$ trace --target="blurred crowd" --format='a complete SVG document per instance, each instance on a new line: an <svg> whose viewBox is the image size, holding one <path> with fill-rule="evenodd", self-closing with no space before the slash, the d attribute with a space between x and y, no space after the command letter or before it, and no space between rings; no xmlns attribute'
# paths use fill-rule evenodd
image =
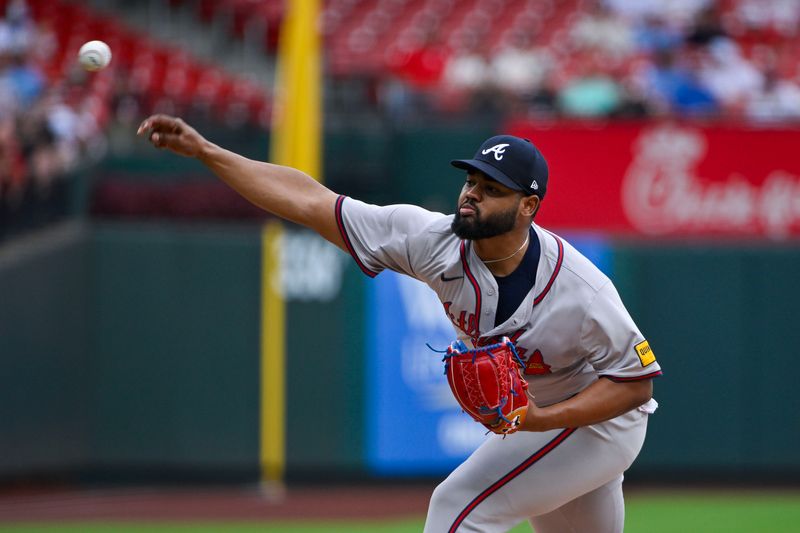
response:
<svg viewBox="0 0 800 533"><path fill-rule="evenodd" d="M463 0L325 0L325 28L329 118L351 114L352 108L381 111L395 125L410 119L455 116L603 118L639 118L669 116L785 124L800 120L800 0ZM130 135L142 115L159 110L218 121L224 127L239 127L249 122L264 128L268 123L269 96L256 86L228 76L218 64L201 64L191 57L191 51L165 48L142 32L123 30L125 17L93 14L88 4L67 0L0 0L4 12L0 24L0 233L28 207L45 205L65 176L83 164L101 158L109 147L116 152L132 144ZM101 30L107 32L116 56L110 68L90 75L77 67L71 50ZM355 85L343 85L349 105L340 107L331 97L342 78L353 80L364 73L361 57L377 58L370 68L364 97L353 96ZM412 43L398 48L374 46L379 35L394 35L392 43ZM253 0L245 5L270 5L271 0ZM403 18L400 13L413 7L417 12ZM360 5L367 16L356 16ZM405 29L390 32L391 24Z"/></svg>
<svg viewBox="0 0 800 533"><path fill-rule="evenodd" d="M791 121L800 118L800 1L792 0L595 0L580 2L555 36L543 38L549 28L538 27L535 20L525 26L517 26L504 41L491 46L490 37L477 26L455 43L443 43L435 31L428 34L419 47L399 59L381 93L382 104L396 117L421 108L425 111L437 110L549 115L586 118L605 117L639 117L665 115L757 121Z"/></svg>
<svg viewBox="0 0 800 533"><path fill-rule="evenodd" d="M24 0L13 0L7 3L5 13L0 22L0 224L7 226L21 213L34 210L58 189L59 180L89 156L97 157L102 154L104 140L92 99L85 98L85 85L80 71L58 80L49 79L44 68L55 47L55 39L46 26L36 25Z"/></svg>

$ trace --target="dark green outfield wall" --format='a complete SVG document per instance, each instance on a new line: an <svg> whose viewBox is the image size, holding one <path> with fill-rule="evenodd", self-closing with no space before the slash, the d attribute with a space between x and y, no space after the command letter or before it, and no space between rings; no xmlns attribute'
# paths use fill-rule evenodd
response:
<svg viewBox="0 0 800 533"><path fill-rule="evenodd" d="M93 458L99 465L187 467L198 465L237 470L251 469L258 452L258 394L260 235L257 227L201 230L159 226L98 225L91 233L91 345L94 397L92 436Z"/></svg>
<svg viewBox="0 0 800 533"><path fill-rule="evenodd" d="M784 468L800 471L800 419L797 414L800 403L797 395L796 350L800 343L800 281L800 248L777 246L724 246L704 243L677 245L620 245L615 252L615 279L624 301L649 339L666 375L656 381L656 397L662 404L650 427L645 448L636 469L720 469L733 472L754 473L762 469L785 474Z"/></svg>
<svg viewBox="0 0 800 533"><path fill-rule="evenodd" d="M257 228L187 230L173 226L96 225L90 228L70 226L47 232L27 245L9 244L0 252L0 362L0 472L11 475L24 472L148 468L210 468L252 472L258 450L258 319L259 315L260 235Z"/></svg>
<svg viewBox="0 0 800 533"><path fill-rule="evenodd" d="M0 256L0 377L0 474L13 475L43 471L106 470L150 473L191 471L255 477L258 473L259 431L259 348L261 236L259 226L199 228L176 225L94 224L91 228L72 227L56 231L26 247L8 246ZM287 408L293 414L287 421L287 467L299 476L327 471L359 471L363 456L362 439L363 276L344 254L333 250L341 275L335 296L321 300L306 296L292 299L287 306Z"/></svg>
<svg viewBox="0 0 800 533"><path fill-rule="evenodd" d="M89 290L87 233L80 225L68 225L48 232L24 243L10 243L0 248L0 474L13 475L40 470L59 470L66 466L83 465L88 456L91 401L91 388L89 337L87 314L90 307L87 297Z"/></svg>
<svg viewBox="0 0 800 533"><path fill-rule="evenodd" d="M163 472L176 471L257 476L258 461L258 414L260 230L256 226L190 227L175 225L96 224L88 228L62 228L21 248L14 242L0 252L0 475L13 476L33 472L98 470ZM647 442L631 476L648 477L663 473L783 474L800 472L800 427L794 373L795 348L800 342L797 307L800 285L795 281L800 261L800 247L621 243L614 246L614 278L627 306L651 342L666 375L655 382L660 408L652 420ZM342 275L334 298L293 297L288 305L288 409L287 463L289 476L318 475L323 471L341 475L363 475L363 360L370 355L363 344L363 295L368 280L343 253L337 252Z"/></svg>
<svg viewBox="0 0 800 533"><path fill-rule="evenodd" d="M97 388L93 432L93 459L102 465L131 467L156 465L174 468L192 468L256 474L258 469L259 407L259 348L261 236L259 226L239 226L201 230L159 225L137 226L98 224L91 234L92 350ZM290 297L287 306L287 410L293 414L287 420L287 468L293 473L358 470L363 452L359 435L363 415L361 361L362 356L363 276L339 251L333 251L343 274L337 292L331 300L316 300L308 287L299 286L300 297ZM319 239L294 239L293 249L318 245Z"/></svg>

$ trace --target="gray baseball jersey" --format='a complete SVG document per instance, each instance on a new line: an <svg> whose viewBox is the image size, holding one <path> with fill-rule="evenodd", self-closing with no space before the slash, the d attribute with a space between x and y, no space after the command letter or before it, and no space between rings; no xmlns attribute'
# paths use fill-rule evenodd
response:
<svg viewBox="0 0 800 533"><path fill-rule="evenodd" d="M493 275L477 256L471 243L460 239L449 229L453 217L409 205L375 206L342 196L336 203L337 222L347 248L363 272L372 277L387 268L423 281L436 292L460 340L474 347L492 343L504 335L512 339L525 366L523 371L536 405L545 406L570 398L603 376L617 382L650 379L662 373L650 347L624 307L610 279L563 239L533 224L541 249L535 284L516 311L505 321L495 327L498 287ZM505 531L519 521L530 517L539 532L567 530L565 524L580 530L580 520L590 520L592 531L621 531L621 475L637 455L644 438L647 414L655 409L654 399L638 409L597 425L546 432L517 432L504 439L493 435L434 492L425 531ZM559 522L566 505L595 511L568 515L573 522ZM495 447L500 447L508 463L498 464Z"/></svg>

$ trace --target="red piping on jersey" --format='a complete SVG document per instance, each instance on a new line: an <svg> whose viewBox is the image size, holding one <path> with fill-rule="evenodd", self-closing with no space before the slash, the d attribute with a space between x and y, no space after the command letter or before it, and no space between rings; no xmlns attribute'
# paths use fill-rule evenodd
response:
<svg viewBox="0 0 800 533"><path fill-rule="evenodd" d="M555 239L558 247L558 254L556 264L548 282L539 295L536 296L533 302L533 306L535 306L542 301L551 288L556 278L560 271L563 262L564 252L563 244L560 238L549 232L548 233Z"/></svg>
<svg viewBox="0 0 800 533"><path fill-rule="evenodd" d="M466 253L466 245L463 239L460 246L460 253L462 264L465 274L471 283L474 289L476 300L475 315L475 332L467 331L466 333L474 338L480 337L481 302L481 293L480 286L469 268ZM467 329L469 330L469 324L467 324Z"/></svg>
<svg viewBox="0 0 800 533"><path fill-rule="evenodd" d="M466 518L478 505L526 470L562 443L565 439L575 432L577 428L570 428L562 431L554 438L542 448L536 452L482 492L475 498L464 508L450 527L448 533L455 533L457 529L463 522Z"/></svg>
<svg viewBox="0 0 800 533"><path fill-rule="evenodd" d="M343 222L342 215L342 205L346 196L340 195L337 199L335 206L335 214L337 225L348 251L364 274L368 275L369 277L374 278L377 274L366 267L357 255L353 247L350 239Z"/></svg>
<svg viewBox="0 0 800 533"><path fill-rule="evenodd" d="M640 376L623 377L619 377L610 375L600 375L599 378L606 378L612 381L617 382L629 382L638 381L655 378L663 375L661 370Z"/></svg>

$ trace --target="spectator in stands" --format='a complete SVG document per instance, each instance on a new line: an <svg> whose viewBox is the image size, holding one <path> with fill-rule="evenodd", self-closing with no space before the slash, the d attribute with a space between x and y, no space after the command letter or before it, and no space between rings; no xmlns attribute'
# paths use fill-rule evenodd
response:
<svg viewBox="0 0 800 533"><path fill-rule="evenodd" d="M554 118L558 113L558 88L556 80L553 76L546 76L527 101L527 113L533 117L548 118Z"/></svg>
<svg viewBox="0 0 800 533"><path fill-rule="evenodd" d="M431 88L439 83L441 79L448 60L449 52L436 31L432 30L425 33L421 41L410 49L402 53L394 60L393 71L410 86L417 89Z"/></svg>
<svg viewBox="0 0 800 533"><path fill-rule="evenodd" d="M34 45L36 36L35 27L29 17L26 3L21 0L14 0L6 6L5 17L0 20L0 94L2 102L0 106L0 112L13 113L26 109L39 97L43 86L43 77L37 68L33 66L29 58L30 52L36 48Z"/></svg>
<svg viewBox="0 0 800 533"><path fill-rule="evenodd" d="M615 112L622 103L624 95L619 83L608 74L602 66L606 56L601 53L587 52L582 55L578 63L578 74L566 83L559 92L558 97L559 108L565 115L590 118L609 116Z"/></svg>
<svg viewBox="0 0 800 533"><path fill-rule="evenodd" d="M27 109L36 102L41 95L44 87L44 77L40 70L36 67L25 52L20 50L6 53L0 52L0 84L10 91L9 97L12 97L18 109Z"/></svg>
<svg viewBox="0 0 800 533"><path fill-rule="evenodd" d="M0 204L7 207L17 205L21 199L23 191L26 170L23 156L16 133L16 125L12 116L0 116Z"/></svg>
<svg viewBox="0 0 800 533"><path fill-rule="evenodd" d="M727 114L733 116L741 115L746 103L762 90L763 84L762 75L753 65L741 56L738 46L731 40L726 38L716 38L707 46L701 50L699 56L701 60L699 78L705 87L711 92Z"/></svg>
<svg viewBox="0 0 800 533"><path fill-rule="evenodd" d="M758 121L800 120L800 87L792 81L779 78L777 70L769 69L763 75L762 87L760 91L752 96L747 103L745 111L748 118Z"/></svg>
<svg viewBox="0 0 800 533"><path fill-rule="evenodd" d="M745 26L746 31L759 34L763 37L767 37L771 34L777 34L787 38L795 38L800 30L800 3L796 0L739 0L734 7L733 16Z"/></svg>
<svg viewBox="0 0 800 533"><path fill-rule="evenodd" d="M588 9L580 14L578 19L570 29L570 38L575 47L580 50L592 50L604 52L608 58L618 61L634 51L634 40L631 26L607 8L601 0L594 0L590 4Z"/></svg>
<svg viewBox="0 0 800 533"><path fill-rule="evenodd" d="M491 58L484 42L475 35L471 34L463 38L463 42L455 52L449 57L443 72L441 87L443 91L437 107L452 111L460 111L469 110L473 112L483 109L486 103L486 95L490 96L494 89L490 63Z"/></svg>
<svg viewBox="0 0 800 533"><path fill-rule="evenodd" d="M494 79L497 87L505 97L529 102L541 86L547 74L553 67L553 56L544 48L536 46L532 35L524 32L515 32L511 37L509 44L500 49L493 57L491 61L491 75Z"/></svg>
<svg viewBox="0 0 800 533"><path fill-rule="evenodd" d="M389 60L390 72L381 91L382 102L393 120L400 122L414 115L425 116L432 107L432 91L440 86L444 70L450 53L435 29L423 31L421 40L408 49L396 52Z"/></svg>
<svg viewBox="0 0 800 533"><path fill-rule="evenodd" d="M14 117L20 108L16 91L11 79L5 75L6 66L2 64L4 56L0 55L0 118L9 117Z"/></svg>
<svg viewBox="0 0 800 533"><path fill-rule="evenodd" d="M718 110L718 104L713 94L701 84L694 69L677 63L677 51L667 50L660 50L654 54L653 63L645 68L640 74L641 78L639 83L655 110L663 114L673 113L679 116L706 116L716 114Z"/></svg>
<svg viewBox="0 0 800 533"><path fill-rule="evenodd" d="M26 2L23 0L13 0L6 5L5 18L0 21L0 52L15 54L25 54L32 48L36 35L35 23L31 20Z"/></svg>
<svg viewBox="0 0 800 533"><path fill-rule="evenodd" d="M727 34L722 23L720 12L716 4L710 4L700 11L693 21L687 31L686 38L686 42L692 45L697 45L702 46L709 45L718 39L726 38Z"/></svg>
<svg viewBox="0 0 800 533"><path fill-rule="evenodd" d="M27 175L35 189L37 195L46 194L64 167L62 159L51 119L57 117L51 117L51 102L56 98L55 91L51 89L44 96L18 123L17 132L23 155L27 163Z"/></svg>
<svg viewBox="0 0 800 533"><path fill-rule="evenodd" d="M650 16L655 16L665 19L671 24L682 24L695 18L698 12L711 4L716 0L604 0L604 4L608 7L618 16L629 21L633 21Z"/></svg>
<svg viewBox="0 0 800 533"><path fill-rule="evenodd" d="M480 89L490 81L489 70L488 52L482 42L476 37L472 35L463 39L463 43L449 58L443 72L443 83L447 86L468 91Z"/></svg>
<svg viewBox="0 0 800 533"><path fill-rule="evenodd" d="M650 54L665 50L671 50L679 47L682 43L684 38L682 32L665 18L657 14L651 14L643 17L641 21L634 23L634 38L636 47L638 51Z"/></svg>

